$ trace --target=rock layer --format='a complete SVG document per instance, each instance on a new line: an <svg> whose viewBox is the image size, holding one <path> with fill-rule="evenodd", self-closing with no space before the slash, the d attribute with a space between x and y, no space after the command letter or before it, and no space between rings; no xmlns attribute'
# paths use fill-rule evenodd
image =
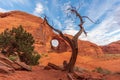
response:
<svg viewBox="0 0 120 80"><path fill-rule="evenodd" d="M120 54L120 40L115 42L108 44L110 45L102 46L101 47L102 49L105 54Z"/></svg>
<svg viewBox="0 0 120 80"><path fill-rule="evenodd" d="M27 65L23 62L13 61L10 60L1 53L0 54L0 72L3 73L11 73L15 71L16 70L24 70L22 69L29 71L31 71L31 67Z"/></svg>
<svg viewBox="0 0 120 80"><path fill-rule="evenodd" d="M99 56L103 55L103 52L101 48L95 44L88 41L84 41L80 40L78 42L79 46L78 44L79 52L79 54L84 55L86 55L91 56L89 55L95 56Z"/></svg>

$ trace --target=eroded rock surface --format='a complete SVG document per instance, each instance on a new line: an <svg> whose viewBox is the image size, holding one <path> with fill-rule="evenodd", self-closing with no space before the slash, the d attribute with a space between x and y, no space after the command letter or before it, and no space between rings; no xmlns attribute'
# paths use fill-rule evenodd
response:
<svg viewBox="0 0 120 80"><path fill-rule="evenodd" d="M47 24L43 25L42 22L43 24L43 19L27 13L19 11L10 11L12 12L2 13L1 12L1 16L5 18L0 18L0 23L1 27L0 28L0 32L4 31L7 28L18 27L20 25L22 25L24 29L32 34L35 40L35 50L39 52L40 53L45 53L51 50L51 49L57 52L60 52L71 51L70 47L60 36L53 32L53 31ZM91 54L93 55L102 54L102 52L100 48L96 45L92 43L83 41L79 41L78 43L79 47L79 52L80 54L91 55ZM57 48L51 47L50 42L52 39L56 39L55 38L59 40L60 45Z"/></svg>
<svg viewBox="0 0 120 80"><path fill-rule="evenodd" d="M120 41L115 41L117 42L114 42L110 44L105 46L101 46L102 49L105 54L120 54Z"/></svg>
<svg viewBox="0 0 120 80"><path fill-rule="evenodd" d="M90 55L94 56L98 56L103 55L103 52L101 48L95 44L88 41L86 41L78 40L78 51L80 55L89 55L90 57ZM60 36L57 35L52 38L53 39L57 39L59 41L59 45L56 47L51 46L51 47L54 51L59 52L71 51L71 49L69 45L65 40L60 37Z"/></svg>
<svg viewBox="0 0 120 80"><path fill-rule="evenodd" d="M10 60L1 53L0 54L0 73L11 73L16 71L14 70L24 70L22 69L29 71L31 71L31 67L27 65L23 62L13 61Z"/></svg>
<svg viewBox="0 0 120 80"><path fill-rule="evenodd" d="M101 48L95 44L88 41L84 41L80 40L78 42L79 45L78 46L79 50L78 48L79 52L79 54L84 55L88 55L91 56L89 55L95 56L99 56L103 55L103 52Z"/></svg>
<svg viewBox="0 0 120 80"><path fill-rule="evenodd" d="M51 49L55 51L61 53L59 52L64 52L68 51L69 47L70 48L68 44L66 44L68 43L64 41L66 40L63 40L60 36L56 35L57 36L53 36L51 40L55 40L54 39L58 40L59 43L57 47L52 46L52 43L51 45Z"/></svg>

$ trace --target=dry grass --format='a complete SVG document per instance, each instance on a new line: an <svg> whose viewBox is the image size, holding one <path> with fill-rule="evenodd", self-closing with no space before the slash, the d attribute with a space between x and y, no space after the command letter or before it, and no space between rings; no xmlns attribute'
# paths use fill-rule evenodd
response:
<svg viewBox="0 0 120 80"><path fill-rule="evenodd" d="M120 54L104 54L103 56L95 57L98 58L101 60L111 60L120 59Z"/></svg>

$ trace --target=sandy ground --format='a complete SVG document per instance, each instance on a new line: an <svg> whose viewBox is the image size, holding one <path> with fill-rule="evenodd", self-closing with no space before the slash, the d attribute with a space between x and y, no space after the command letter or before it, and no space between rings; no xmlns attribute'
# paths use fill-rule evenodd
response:
<svg viewBox="0 0 120 80"><path fill-rule="evenodd" d="M14 73L7 75L9 74L0 74L0 80L68 80L66 73L67 72L56 70L44 70L42 66L48 65L46 64L49 62L50 62L60 66L62 66L62 62L65 60L67 60L68 61L70 57L70 52L66 52L61 54L51 53L42 55L42 58L40 60L40 65L36 66L33 67L32 71L28 72L30 71L17 71ZM77 62L76 63L76 67L82 68L90 71L96 68L97 67L101 67L109 70L113 73L112 74L104 76L104 79L107 80L120 80L120 73L116 74L114 73L119 72L120 72L120 58L110 59L101 58L97 57L83 56L78 56Z"/></svg>
<svg viewBox="0 0 120 80"><path fill-rule="evenodd" d="M26 71L17 71L14 73L7 75L9 74L0 74L0 80L68 80L66 75L65 72L60 71L56 70L44 70L43 67L37 66L32 68L34 69L30 72Z"/></svg>
<svg viewBox="0 0 120 80"><path fill-rule="evenodd" d="M90 70L92 70L96 68L97 67L101 67L109 70L113 72L120 72L120 56L119 58L107 59L105 58L107 57L97 57L83 56L78 55L76 65L76 67L84 68ZM65 60L67 60L67 62L70 58L71 53L70 52L67 52L59 54L53 53L45 54L48 56L43 56L40 60L40 65L47 65L48 62L50 62L60 66L62 66L62 62Z"/></svg>
<svg viewBox="0 0 120 80"><path fill-rule="evenodd" d="M7 75L9 74L0 74L0 80L69 80L67 77L66 72L57 70L44 70L43 67L39 66L36 66L32 68L34 69L30 72L26 71L17 71L14 73ZM104 80L120 80L120 75L118 74L116 74L112 75L114 74L110 75L104 76Z"/></svg>

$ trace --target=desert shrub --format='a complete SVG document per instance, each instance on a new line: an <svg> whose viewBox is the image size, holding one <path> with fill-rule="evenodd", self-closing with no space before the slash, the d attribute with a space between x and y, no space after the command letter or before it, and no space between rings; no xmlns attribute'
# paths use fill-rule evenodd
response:
<svg viewBox="0 0 120 80"><path fill-rule="evenodd" d="M120 58L120 54L119 53L113 54L105 53L104 55L99 57L99 59L104 60L108 60L115 59L119 59ZM96 58L98 58L97 56Z"/></svg>
<svg viewBox="0 0 120 80"><path fill-rule="evenodd" d="M37 53L39 52L34 51L33 54L33 56L31 56L31 63L30 61L31 65L38 65L39 63L39 59L42 57Z"/></svg>
<svg viewBox="0 0 120 80"><path fill-rule="evenodd" d="M109 70L101 68L102 67L96 67L98 68L94 68L96 69L92 71L95 72L97 72L102 74L106 74L104 75L109 74L111 73Z"/></svg>
<svg viewBox="0 0 120 80"><path fill-rule="evenodd" d="M41 53L41 57L48 57L48 54L45 53Z"/></svg>
<svg viewBox="0 0 120 80"><path fill-rule="evenodd" d="M74 71L79 72L88 72L90 70L87 70L87 69L76 66L74 67Z"/></svg>
<svg viewBox="0 0 120 80"><path fill-rule="evenodd" d="M17 57L13 55L10 55L8 58L13 61L15 61Z"/></svg>
<svg viewBox="0 0 120 80"><path fill-rule="evenodd" d="M39 64L37 63L39 62L35 60L40 60L38 59L41 57L37 57L40 55L37 53L38 54L34 53L34 48L33 43L34 45L34 40L32 34L29 33L25 31L21 25L19 27L15 28L13 27L10 31L9 29L3 30L5 31L1 33L0 36L0 47L2 48L2 52L6 54L5 55L9 57L11 55L15 54L15 52L17 52L19 56L21 61L25 62L27 64L32 64L34 59L35 59L34 63L35 64L37 64ZM37 62L35 63L35 62L35 61Z"/></svg>

